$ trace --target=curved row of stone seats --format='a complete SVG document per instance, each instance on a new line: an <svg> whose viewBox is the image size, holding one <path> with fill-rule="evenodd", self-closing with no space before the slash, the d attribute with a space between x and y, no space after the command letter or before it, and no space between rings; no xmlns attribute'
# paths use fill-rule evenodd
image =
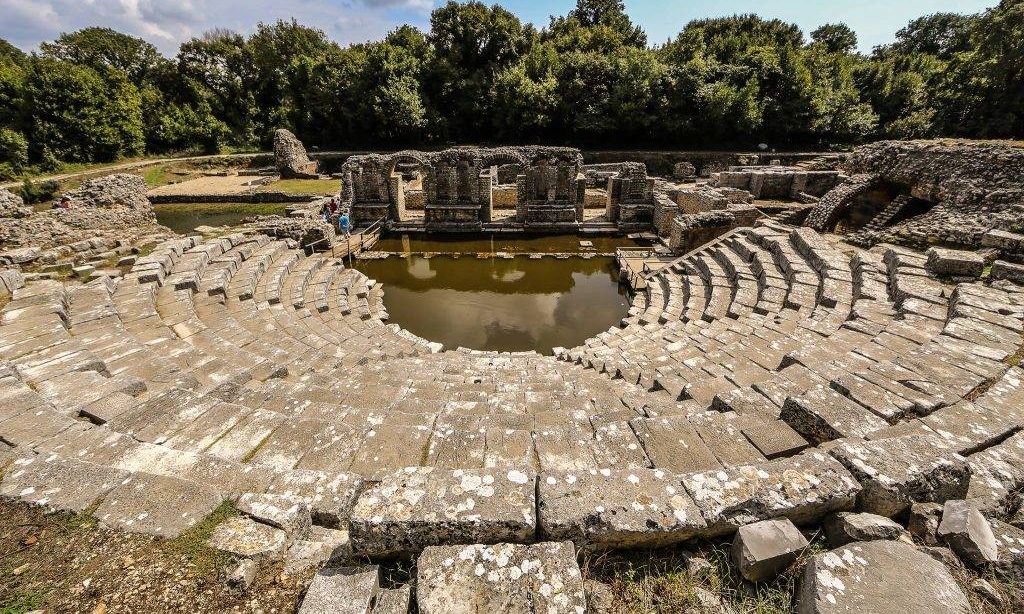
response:
<svg viewBox="0 0 1024 614"><path fill-rule="evenodd" d="M670 269L669 275L675 275L680 268L684 273L688 309L680 322L669 322L667 326L648 328L638 333L622 328L587 342L598 350L583 358L602 358L602 354L620 362L624 361L633 369L657 362L650 359L651 348L663 350L665 346L676 347L698 332L705 338L719 333L726 324L714 324L728 317L733 321L754 322L757 327L762 325L761 320L749 314L763 315L770 311L764 307L774 300L777 310L779 305L779 293L768 292L761 309L756 309L762 294L756 289L760 285L753 280L752 267L744 264L739 251L734 251L730 242L724 241L693 254L693 262L683 262ZM826 323L831 321L833 328L843 321L838 317L825 318L829 313L822 313L821 329L826 328ZM725 262L734 275L730 276L720 262ZM737 280L738 284L733 287L732 280ZM813 317L809 322L818 323ZM760 278L771 278L770 274ZM652 374L646 373L647 380ZM794 266L795 259L789 265Z"/></svg>
<svg viewBox="0 0 1024 614"><path fill-rule="evenodd" d="M432 350L432 346L421 340L417 341L406 335L395 335L393 329L363 324L341 322L336 316L325 320L327 325L311 325L309 306L321 313L327 310L331 285L342 269L339 261L315 257L307 264L293 253L281 242L270 242L265 238L237 238L235 245L223 239L192 247L192 252L216 254L215 258L184 273L197 282L186 286L176 285L173 294L177 304L171 300L172 292L167 287L161 288L161 304L168 316L176 321L171 327L215 352L234 343L256 353L256 360L272 358L278 366L291 361L280 355L290 349L269 347L269 343L244 333L245 325L234 321L229 310L222 309L224 304L236 300L243 302L255 297L264 279L273 287L262 295L274 299L273 306L280 306L282 294L291 296L295 314L274 308L275 319L285 320L286 331L317 350L333 347L335 356L348 359L350 363L392 355L403 355ZM356 312L362 320L372 316L368 305L357 306ZM351 296L366 297L365 287L355 289ZM283 260L287 266L274 267L276 260ZM189 291L199 289L193 300ZM236 271L240 273L238 284L234 279ZM264 324L270 324L269 318L260 318ZM342 310L342 316L347 316L351 310ZM309 364L302 364L303 369L311 368Z"/></svg>

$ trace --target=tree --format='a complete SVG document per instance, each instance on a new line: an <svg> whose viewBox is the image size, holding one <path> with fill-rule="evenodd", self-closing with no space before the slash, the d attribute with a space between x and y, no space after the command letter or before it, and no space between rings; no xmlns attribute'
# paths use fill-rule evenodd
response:
<svg viewBox="0 0 1024 614"><path fill-rule="evenodd" d="M626 13L624 3L620 0L577 0L576 8L570 13L569 17L576 20L583 28L608 28L621 36L624 44L637 47L647 47L647 36L640 27L634 25Z"/></svg>
<svg viewBox="0 0 1024 614"><path fill-rule="evenodd" d="M434 51L424 76L428 100L436 111L437 131L447 139L478 138L489 123L487 117L489 110L483 106L491 89L494 76L519 60L536 40L536 34L532 28L526 28L514 14L497 5L490 7L475 1L462 4L451 1L431 14L431 29L427 39Z"/></svg>
<svg viewBox="0 0 1024 614"><path fill-rule="evenodd" d="M137 86L142 84L153 69L165 60L153 45L139 38L117 32L109 28L97 27L90 27L74 32L61 34L55 41L42 43L40 48L44 55L70 63L87 66L97 70L104 68L110 68L121 71Z"/></svg>
<svg viewBox="0 0 1024 614"><path fill-rule="evenodd" d="M27 80L27 105L30 110L30 151L36 160L52 156L64 161L85 162L103 162L143 153L144 141L141 102L138 90L121 72L107 68L98 71L88 66L42 57L35 60Z"/></svg>
<svg viewBox="0 0 1024 614"><path fill-rule="evenodd" d="M811 32L811 38L813 42L824 46L829 53L853 53L857 47L858 39L856 34L848 25L841 24L826 24Z"/></svg>

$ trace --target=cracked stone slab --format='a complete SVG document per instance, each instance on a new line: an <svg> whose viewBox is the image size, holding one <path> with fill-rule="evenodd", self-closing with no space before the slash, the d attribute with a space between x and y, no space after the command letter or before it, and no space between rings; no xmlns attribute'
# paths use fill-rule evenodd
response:
<svg viewBox="0 0 1024 614"><path fill-rule="evenodd" d="M322 569L314 577L298 610L299 614L369 614L380 589L379 569L375 566L358 568L348 568Z"/></svg>
<svg viewBox="0 0 1024 614"><path fill-rule="evenodd" d="M354 552L376 557L383 557L419 552L427 546L449 543L533 542L536 525L536 495L534 474L516 469L443 470L430 467L409 467L384 478L381 482L360 495L352 511L350 522L350 532Z"/></svg>
<svg viewBox="0 0 1024 614"><path fill-rule="evenodd" d="M95 511L94 516L106 526L131 532L149 534L167 538L176 537L202 520L222 502L222 497L198 483L164 476L137 473L124 480L107 495Z"/></svg>
<svg viewBox="0 0 1024 614"><path fill-rule="evenodd" d="M255 559L266 558L274 559L280 556L284 551L287 541L287 535L283 530L257 522L249 518L241 516L235 516L227 519L216 527L207 542L210 547L244 558L251 558Z"/></svg>
<svg viewBox="0 0 1024 614"><path fill-rule="evenodd" d="M816 555L807 562L804 568L797 601L797 614L887 614L895 612L913 612L917 614L966 614L973 611L967 598L945 565L911 545L898 541L881 540L868 542L855 542L826 553Z"/></svg>
<svg viewBox="0 0 1024 614"><path fill-rule="evenodd" d="M313 521L322 526L333 528L343 527L347 522L356 498L362 487L363 481L358 475L346 473L333 473L311 470L289 470L281 473L272 481L267 490L267 494L293 497L305 502L311 513Z"/></svg>
<svg viewBox="0 0 1024 614"><path fill-rule="evenodd" d="M0 482L0 498L16 499L43 507L48 512L62 511L81 512L89 508L129 476L129 472L83 462L64 460L52 455L35 455L17 458L3 473L3 478Z"/></svg>
<svg viewBox="0 0 1024 614"><path fill-rule="evenodd" d="M595 469L576 472L563 472L541 476L539 480L539 523L545 536L553 540L572 540L578 547L593 546L613 548L660 547L688 540L707 526L700 512L686 491L679 477L661 470L639 469L618 470Z"/></svg>
<svg viewBox="0 0 1024 614"><path fill-rule="evenodd" d="M420 614L477 614L481 612L502 612L510 614L526 614L540 612L551 614L583 614L587 611L583 582L572 542L550 542L531 545L501 544L492 545L436 546L427 548L418 558L416 593Z"/></svg>
<svg viewBox="0 0 1024 614"><path fill-rule="evenodd" d="M828 451L853 474L863 487L858 497L858 510L889 517L901 514L915 502L933 502L942 503L949 499L963 499L969 488L970 468L966 459L947 447L938 437L925 435L907 435L869 442L846 442Z"/></svg>
<svg viewBox="0 0 1024 614"><path fill-rule="evenodd" d="M861 487L848 470L824 452L811 450L792 457L757 464L682 475L684 485L699 509L708 527L704 532L708 535L728 534L744 525L772 518L785 517L799 525L813 522L833 512L852 510Z"/></svg>
<svg viewBox="0 0 1024 614"><path fill-rule="evenodd" d="M285 531L290 535L301 536L308 531L312 523L310 510L306 501L298 496L290 495L274 495L251 493L245 493L238 498L235 505L237 510L243 514L263 523Z"/></svg>

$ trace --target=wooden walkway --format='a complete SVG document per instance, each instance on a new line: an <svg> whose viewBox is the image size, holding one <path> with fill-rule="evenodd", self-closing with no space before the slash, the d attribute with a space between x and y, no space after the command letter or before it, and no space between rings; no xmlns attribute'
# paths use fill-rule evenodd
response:
<svg viewBox="0 0 1024 614"><path fill-rule="evenodd" d="M620 248L616 254L616 259L620 272L620 281L629 285L632 290L641 290L647 287L646 277L673 263L678 256L660 253L652 249Z"/></svg>

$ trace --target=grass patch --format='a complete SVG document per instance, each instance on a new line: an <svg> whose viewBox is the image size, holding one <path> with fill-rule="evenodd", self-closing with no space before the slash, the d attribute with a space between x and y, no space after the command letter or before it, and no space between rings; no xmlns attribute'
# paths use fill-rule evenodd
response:
<svg viewBox="0 0 1024 614"><path fill-rule="evenodd" d="M144 170L143 177L147 186L151 188L168 184L169 180L166 168L159 166L154 166Z"/></svg>
<svg viewBox="0 0 1024 614"><path fill-rule="evenodd" d="M583 564L584 576L607 583L610 587L619 611L638 614L687 612L719 612L723 604L742 614L790 614L799 575L807 558L823 550L815 542L791 568L773 581L754 585L743 580L731 565L728 543L704 548L699 553L711 566L691 569L687 562L694 554L682 550L670 549L660 551L631 553L608 553L585 559Z"/></svg>
<svg viewBox="0 0 1024 614"><path fill-rule="evenodd" d="M227 564L231 559L230 555L210 547L207 543L215 528L224 521L238 514L231 501L225 501L199 523L176 538L166 541L164 545L168 552L184 557L195 567L197 572L204 575L212 573Z"/></svg>
<svg viewBox="0 0 1024 614"><path fill-rule="evenodd" d="M41 609L47 600L46 594L36 591L16 591L4 603L0 603L0 614L23 614L32 611Z"/></svg>
<svg viewBox="0 0 1024 614"><path fill-rule="evenodd" d="M334 179L285 179L276 181L261 187L258 191L265 192L279 192L287 194L309 194L332 195L340 193L341 184L340 180Z"/></svg>

